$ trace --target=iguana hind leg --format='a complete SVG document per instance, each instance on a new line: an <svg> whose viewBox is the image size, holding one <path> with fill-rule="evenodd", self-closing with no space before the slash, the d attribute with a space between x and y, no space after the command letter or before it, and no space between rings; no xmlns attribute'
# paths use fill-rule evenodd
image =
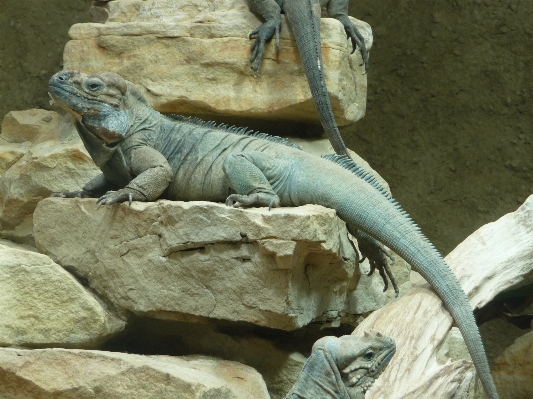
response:
<svg viewBox="0 0 533 399"><path fill-rule="evenodd" d="M348 0L329 0L327 7L328 16L336 19L342 23L347 35L351 40L353 49L352 54L358 48L361 54L365 68L365 72L368 72L369 62L369 58L364 39L363 37L357 28L348 17Z"/></svg>
<svg viewBox="0 0 533 399"><path fill-rule="evenodd" d="M384 291L388 290L388 279L390 280L397 297L399 293L399 289L395 278L390 268L395 262L394 258L390 251L382 244L367 234L349 225L347 225L349 232L357 239L360 253L364 257L360 259L361 263L366 257L369 261L371 271L366 275L371 276L375 271L377 269L384 283ZM390 266L387 257L391 261Z"/></svg>
<svg viewBox="0 0 533 399"><path fill-rule="evenodd" d="M273 189L264 172L270 172L264 168L272 169L270 165L276 165L277 164L273 158L263 153L257 152L231 154L227 157L223 165L223 169L231 187L238 193L229 195L226 201L226 205L234 207L239 206L267 206L270 208L280 206L280 199Z"/></svg>

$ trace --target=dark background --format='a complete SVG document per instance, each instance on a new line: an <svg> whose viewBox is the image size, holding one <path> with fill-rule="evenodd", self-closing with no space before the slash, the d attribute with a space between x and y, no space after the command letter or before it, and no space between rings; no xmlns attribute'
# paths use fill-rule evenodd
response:
<svg viewBox="0 0 533 399"><path fill-rule="evenodd" d="M525 0L436 0L429 2L409 0L352 0L350 14L371 24L374 31L374 46L371 50L367 116L357 124L343 129L347 144L369 162L389 183L394 195L441 251L447 253L478 227L516 209L533 191L533 122L531 112L533 93L533 2ZM89 21L90 0L0 0L0 119L9 111L39 107L48 108L47 82L51 75L61 69L62 49L68 39L67 30L73 23Z"/></svg>

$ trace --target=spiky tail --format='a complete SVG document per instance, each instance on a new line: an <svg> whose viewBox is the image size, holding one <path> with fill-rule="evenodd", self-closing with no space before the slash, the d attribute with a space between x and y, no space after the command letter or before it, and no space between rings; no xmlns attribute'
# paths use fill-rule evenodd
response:
<svg viewBox="0 0 533 399"><path fill-rule="evenodd" d="M315 173L302 178L298 191L301 204L308 203L320 204L335 209L339 217L349 224L366 233L393 250L426 279L444 303L460 329L479 377L489 398L498 399L498 395L493 381L479 332L470 304L457 279L442 257L434 247L422 234L417 226L393 199L379 186L372 183L372 175L360 177L355 176L348 170L344 170L336 167L331 171L326 164L320 166L321 174ZM312 167L318 169L316 163ZM306 169L310 165L303 165Z"/></svg>
<svg viewBox="0 0 533 399"><path fill-rule="evenodd" d="M338 128L335 120L326 85L325 76L323 70L323 66L320 35L320 3L316 0L284 1L283 9L290 23L296 39L297 44L308 82L319 116L322 125L336 153L338 154L350 156Z"/></svg>

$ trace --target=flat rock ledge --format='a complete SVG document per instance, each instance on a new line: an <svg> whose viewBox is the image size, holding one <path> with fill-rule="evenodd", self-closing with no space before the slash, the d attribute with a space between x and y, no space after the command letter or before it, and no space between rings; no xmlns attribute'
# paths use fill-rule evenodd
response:
<svg viewBox="0 0 533 399"><path fill-rule="evenodd" d="M251 41L247 35L260 25L260 21L247 8L242 0L217 1L169 0L116 0L103 5L93 6L93 14L99 23L74 24L69 31L70 40L64 49L64 69L69 70L81 70L88 73L112 71L140 86L149 103L160 112L193 115L220 115L252 119L281 120L320 124L293 35L283 15L280 48L277 52L273 41L267 44L259 78L255 77L249 66ZM338 125L348 125L363 117L366 109L367 81L359 51L350 54L352 49L341 23L331 18L323 18L321 25L323 64L330 98ZM367 50L372 46L372 34L370 26L364 22L352 19L366 40Z"/></svg>
<svg viewBox="0 0 533 399"><path fill-rule="evenodd" d="M125 321L108 309L96 298L88 292L76 279L46 256L20 248L13 244L3 245L4 241L0 239L0 346L48 347L53 346L76 348L95 348L124 329Z"/></svg>
<svg viewBox="0 0 533 399"><path fill-rule="evenodd" d="M383 295L379 276L362 276L344 224L332 210L316 205L269 210L265 208L235 209L218 203L202 202L159 201L150 203L133 202L131 207L125 204L96 208L95 199L73 199L49 198L40 202L34 214L34 226L37 248L77 276L87 280L89 286L116 306L129 310L137 315L163 319L193 321L208 318L247 322L278 329L291 330L303 326L316 319L339 320L348 313L363 309L366 313L384 305L387 297Z"/></svg>
<svg viewBox="0 0 533 399"><path fill-rule="evenodd" d="M239 363L198 356L185 357L155 356L145 356L111 352L56 349L23 350L22 349L0 349L0 398L77 399L106 399L110 398L163 399L171 398L190 399L216 398L221 399L269 399L265 384L260 375L252 368Z"/></svg>

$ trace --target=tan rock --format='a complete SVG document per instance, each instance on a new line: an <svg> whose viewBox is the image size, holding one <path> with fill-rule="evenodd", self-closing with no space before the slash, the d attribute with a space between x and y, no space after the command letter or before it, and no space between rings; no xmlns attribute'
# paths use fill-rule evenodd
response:
<svg viewBox="0 0 533 399"><path fill-rule="evenodd" d="M269 399L264 382L259 374L251 368L238 363L197 356L179 358L167 356L145 356L111 352L58 349L23 350L17 349L0 349L0 397L7 398L18 397L48 399L111 399L115 398L158 399L172 398L189 399L215 398L220 399Z"/></svg>
<svg viewBox="0 0 533 399"><path fill-rule="evenodd" d="M268 327L289 330L300 327L319 317L343 317L352 312L346 305L348 295L353 300L359 288L360 274L344 223L336 217L335 211L312 204L295 208L277 208L270 211L266 208L234 209L219 203L166 201L126 204L97 209L94 200L48 198L40 203L34 215L34 223L37 247L62 265L87 278L91 287L115 304L137 314L156 318L193 320L208 318L248 322ZM375 289L381 292L383 286L379 283Z"/></svg>
<svg viewBox="0 0 533 399"><path fill-rule="evenodd" d="M11 143L22 143L28 141L33 141L39 136L47 133L55 129L62 118L58 113L41 109L32 109L24 111L10 111L4 118L2 125L2 130L1 137Z"/></svg>
<svg viewBox="0 0 533 399"><path fill-rule="evenodd" d="M388 367L365 396L370 399L433 397L437 398L454 397L473 397L481 387L476 382L476 373L471 362L456 355L457 360L442 363L441 347L449 335L453 320L436 295L426 283L415 285L410 293L373 313L358 326L353 334L360 334L371 329L392 337L397 342L397 352ZM445 258L459 280L473 307L481 306L491 300L496 294L529 278L533 271L533 230L530 225L533 212L533 196L530 196L518 210L480 228L470 236ZM454 347L460 348L456 335Z"/></svg>
<svg viewBox="0 0 533 399"><path fill-rule="evenodd" d="M232 0L223 2L211 0L202 2L163 0L141 1L119 0L93 10L105 24L76 24L69 30L71 40L67 43L64 53L64 68L68 70L77 69L90 73L108 70L116 72L139 86L151 105L158 111L200 115L220 115L252 119L281 120L319 124L318 118L294 39L284 19L279 53L272 42L267 45L260 78L255 78L248 64L251 42L246 36L261 23L247 8L245 2ZM350 124L364 116L366 105L366 76L359 52L350 55L351 47L341 23L333 19L323 17L321 27L324 70L334 112L339 125ZM372 42L371 29L367 23L353 19L371 48Z"/></svg>
<svg viewBox="0 0 533 399"><path fill-rule="evenodd" d="M38 202L55 191L72 191L81 189L83 185L100 172L86 151L71 121L70 116L62 117L55 112L39 110L29 110L9 113L5 118L0 138L5 139L0 144L0 235L21 242L32 243L32 214ZM6 143L9 139L13 143ZM47 123L44 119L50 119Z"/></svg>
<svg viewBox="0 0 533 399"><path fill-rule="evenodd" d="M502 398L525 399L533 398L533 332L530 332L517 339L511 346L506 349L502 355L495 360L493 373L496 385Z"/></svg>
<svg viewBox="0 0 533 399"><path fill-rule="evenodd" d="M12 244L6 246L1 242L0 250L0 346L20 346L33 347L52 346L75 347L94 347L104 342L125 327L125 322L109 311L94 297L83 288L71 275L45 255L17 248Z"/></svg>

